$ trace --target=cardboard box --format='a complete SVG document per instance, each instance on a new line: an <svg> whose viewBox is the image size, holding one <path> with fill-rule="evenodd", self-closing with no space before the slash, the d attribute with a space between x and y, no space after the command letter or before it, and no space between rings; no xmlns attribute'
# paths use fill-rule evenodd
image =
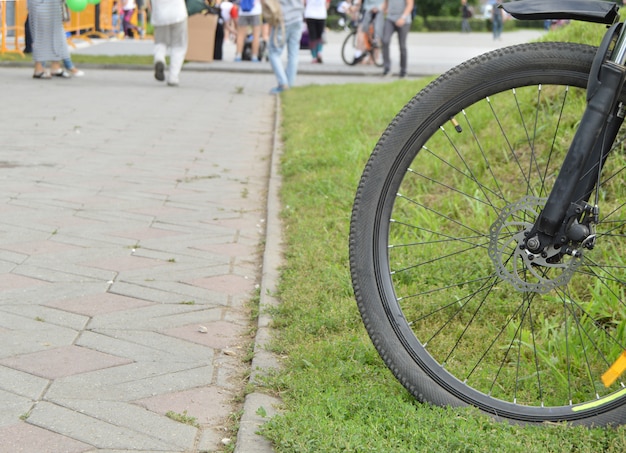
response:
<svg viewBox="0 0 626 453"><path fill-rule="evenodd" d="M214 55L215 38L217 25L218 16L214 14L207 14L201 13L193 15L188 18L188 48L186 56L186 61L201 62L212 62Z"/></svg>

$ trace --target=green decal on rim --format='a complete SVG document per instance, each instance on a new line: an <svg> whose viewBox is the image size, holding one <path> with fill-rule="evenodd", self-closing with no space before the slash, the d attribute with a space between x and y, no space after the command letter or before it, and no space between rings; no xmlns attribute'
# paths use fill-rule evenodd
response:
<svg viewBox="0 0 626 453"><path fill-rule="evenodd" d="M596 401L584 404L579 405L572 408L572 412L576 412L593 408L599 407L612 401L626 394L626 388L625 388L608 396L600 399Z"/></svg>

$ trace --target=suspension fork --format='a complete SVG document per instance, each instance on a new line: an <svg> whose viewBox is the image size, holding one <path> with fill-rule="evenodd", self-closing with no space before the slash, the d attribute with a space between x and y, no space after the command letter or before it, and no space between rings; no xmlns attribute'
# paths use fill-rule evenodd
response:
<svg viewBox="0 0 626 453"><path fill-rule="evenodd" d="M623 110L618 103L626 76L626 27L619 23L609 29L595 57L587 89L587 106L556 180L543 210L522 245L532 252L539 252L551 245L559 247L570 241L582 242L585 238L581 237L580 231L569 234L567 224L571 225L574 214L578 220L582 217L581 202L585 204L599 180L600 172L624 119ZM616 43L607 59L608 50L612 42ZM616 41L617 30L621 30Z"/></svg>

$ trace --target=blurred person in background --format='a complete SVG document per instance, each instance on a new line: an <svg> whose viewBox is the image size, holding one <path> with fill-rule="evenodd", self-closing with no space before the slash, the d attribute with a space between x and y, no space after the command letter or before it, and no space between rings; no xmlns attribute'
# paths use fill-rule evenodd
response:
<svg viewBox="0 0 626 453"><path fill-rule="evenodd" d="M32 40L32 58L35 63L33 77L37 79L49 79L53 76L61 75L64 71L61 65L62 61L70 58L65 31L63 27L63 0L27 0L28 18ZM50 62L50 72L45 67L46 62Z"/></svg>
<svg viewBox="0 0 626 453"><path fill-rule="evenodd" d="M178 86L180 74L187 51L188 41L188 33L187 10L185 0L150 0L151 22L154 29L154 75L156 80L165 82L166 56L169 50L170 60L167 81L167 86Z"/></svg>
<svg viewBox="0 0 626 453"><path fill-rule="evenodd" d="M401 78L406 76L407 70L407 51L406 42L408 34L410 30L412 19L411 13L414 5L414 0L385 0L383 6L383 11L386 16L383 28L382 44L383 58L383 76L389 75L391 67L390 48L391 39L394 32L398 34L398 40L400 52L400 71L399 75Z"/></svg>

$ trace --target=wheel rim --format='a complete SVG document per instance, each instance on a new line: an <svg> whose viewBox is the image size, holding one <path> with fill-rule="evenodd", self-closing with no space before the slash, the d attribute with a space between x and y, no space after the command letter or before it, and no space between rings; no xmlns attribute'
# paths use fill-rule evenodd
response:
<svg viewBox="0 0 626 453"><path fill-rule="evenodd" d="M511 267L516 258L506 243L534 221L541 204L535 201L546 198L585 102L585 90L571 86L537 85L491 94L474 103L459 100L459 114L443 114L444 121L432 126L427 142L408 145L419 150L409 164L400 164L389 192L391 211L381 216L389 222L380 226L380 278L388 282L383 299L401 311L398 333L431 377L457 396L476 406L532 415L551 407L558 418L568 413L573 419L586 410L610 405L625 392L622 380L607 389L600 383L600 376L625 348L622 339L626 337L624 283L626 279L626 224L623 206L626 194L620 183L626 161L620 151L613 153L603 174L600 195L601 216L597 229L599 245L579 260L566 260L562 266L522 267ZM515 115L517 127L510 129L510 117Z"/></svg>
<svg viewBox="0 0 626 453"><path fill-rule="evenodd" d="M342 58L344 62L348 65L355 65L356 37L356 33L351 32L346 38L342 47Z"/></svg>

